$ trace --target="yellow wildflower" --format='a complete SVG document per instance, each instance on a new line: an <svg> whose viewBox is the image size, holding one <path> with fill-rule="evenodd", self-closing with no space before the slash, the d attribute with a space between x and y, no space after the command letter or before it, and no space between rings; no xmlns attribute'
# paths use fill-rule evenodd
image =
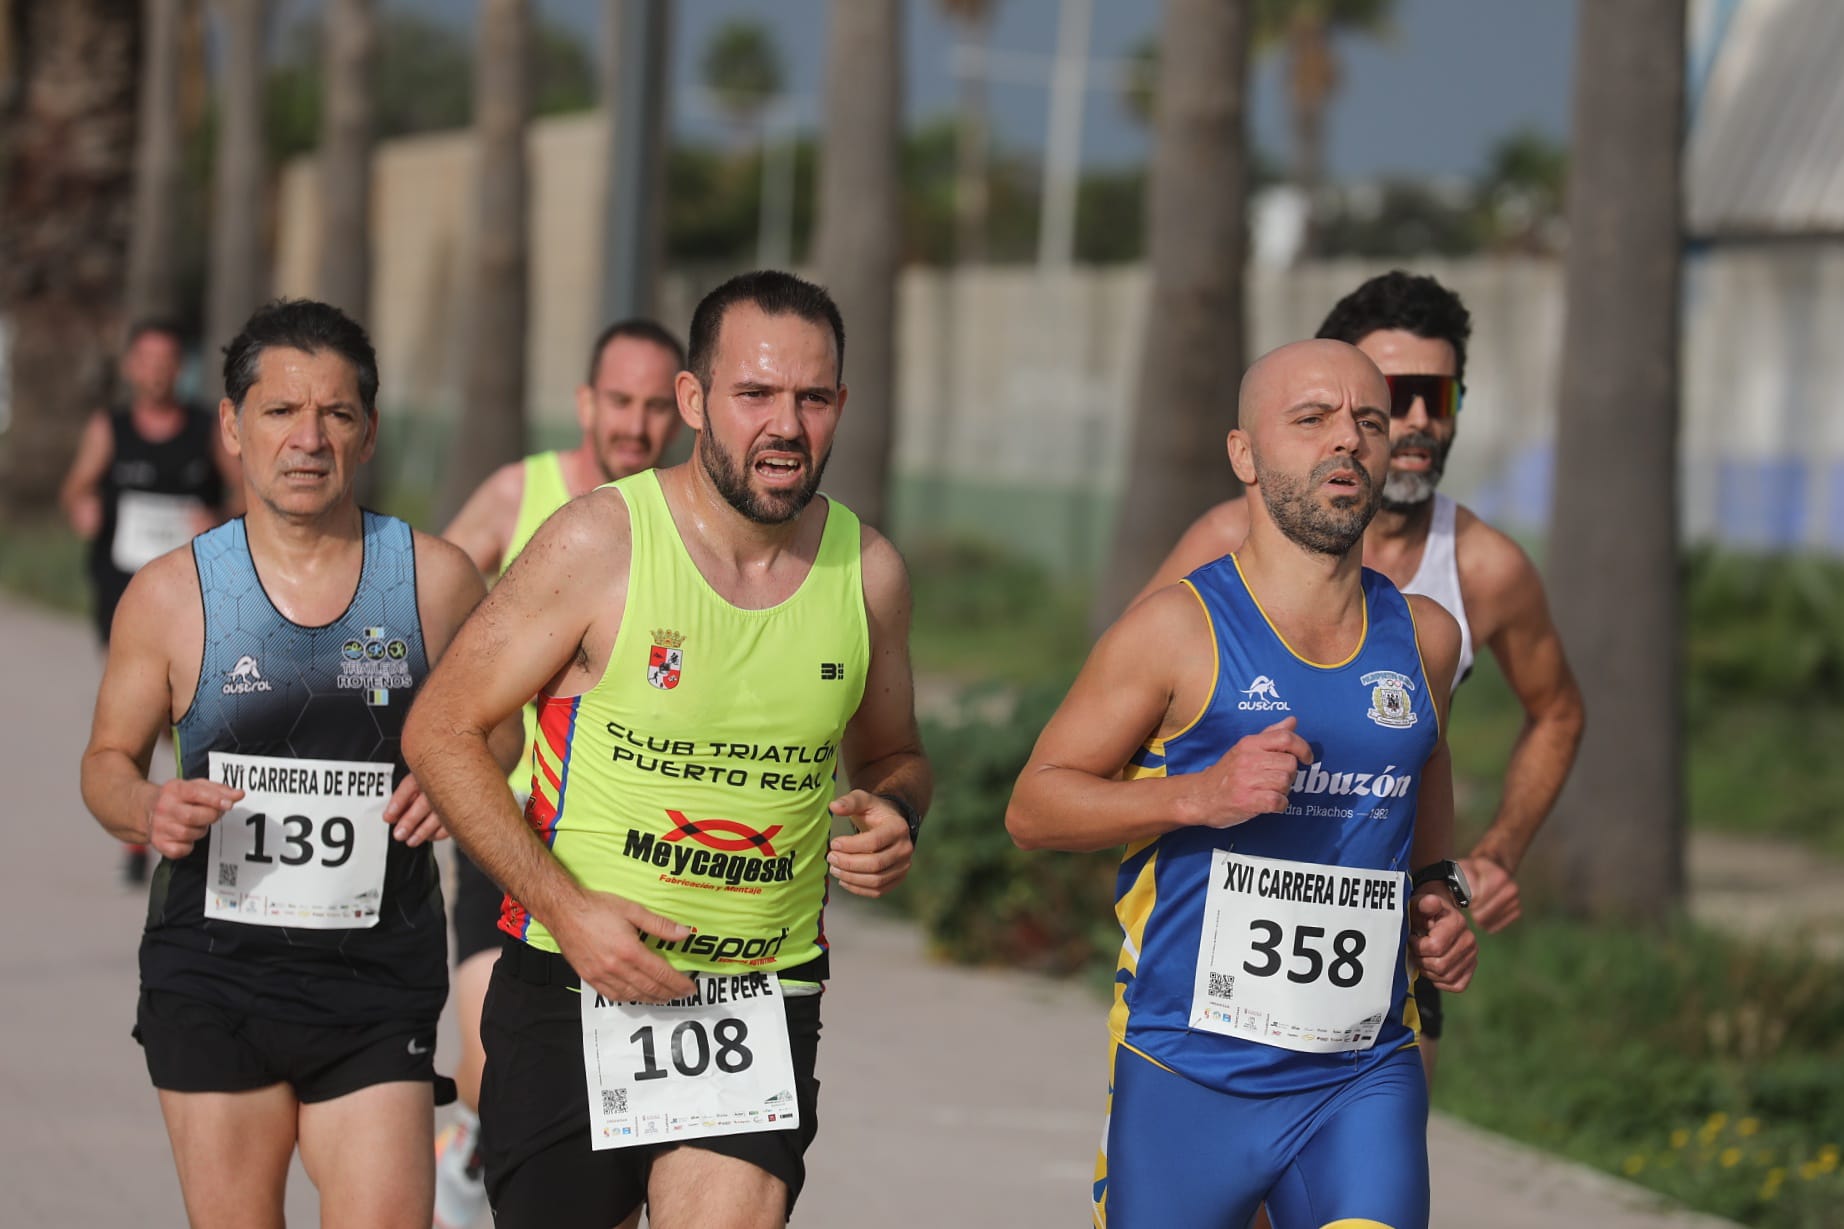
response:
<svg viewBox="0 0 1844 1229"><path fill-rule="evenodd" d="M1680 1128L1673 1131L1670 1136L1670 1146L1675 1149L1681 1149L1688 1145L1691 1132L1687 1129Z"/></svg>
<svg viewBox="0 0 1844 1229"><path fill-rule="evenodd" d="M1723 1150L1719 1156L1719 1161L1723 1168L1732 1168L1742 1160L1742 1153L1740 1149L1735 1147L1730 1147Z"/></svg>
<svg viewBox="0 0 1844 1229"><path fill-rule="evenodd" d="M1624 1160L1623 1169L1628 1176L1636 1176L1646 1168L1646 1159L1644 1155L1636 1153L1630 1155Z"/></svg>
<svg viewBox="0 0 1844 1229"><path fill-rule="evenodd" d="M1759 1119L1753 1117L1744 1117L1737 1125L1737 1133L1743 1137L1750 1137L1757 1133L1760 1127Z"/></svg>

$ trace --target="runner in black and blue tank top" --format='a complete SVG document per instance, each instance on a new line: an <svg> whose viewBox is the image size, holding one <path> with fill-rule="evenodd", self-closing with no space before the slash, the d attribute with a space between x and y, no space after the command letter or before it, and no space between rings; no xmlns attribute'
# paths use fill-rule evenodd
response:
<svg viewBox="0 0 1844 1229"><path fill-rule="evenodd" d="M175 728L182 778L225 779L211 770L214 757L239 756L243 780L260 764L274 773L331 761L380 765L385 775L329 797L318 781L302 792L299 810L327 812L283 828L279 848L248 851L214 875L207 841L182 858L163 860L155 876L141 955L143 988L186 996L262 1017L328 1024L436 1020L446 997L446 947L441 891L430 845L382 841L382 897L362 905L364 926L351 929L262 924L206 916L208 900L238 911L286 909L255 875L303 858L306 865L354 862L365 837L348 814L389 797L407 774L397 743L410 698L428 671L418 608L412 530L401 521L365 512L362 569L351 604L340 617L319 627L301 627L274 609L258 576L241 517L194 540L191 548L204 598L205 650L196 693Z"/></svg>
<svg viewBox="0 0 1844 1229"><path fill-rule="evenodd" d="M447 992L441 895L427 842L443 829L398 753L399 729L428 667L485 590L476 571L455 547L357 507L351 481L376 438L376 360L362 328L327 304L286 300L258 311L227 349L221 422L229 450L241 459L248 514L152 561L130 582L111 643L81 780L86 803L113 836L148 842L163 857L150 896L136 1028L169 1130L190 1223L198 1228L280 1222L290 1161L298 1144L330 1217L412 1229L432 1223L434 1064L435 1026ZM181 776L156 786L146 778L156 736L171 721ZM517 727L509 724L493 741L507 766L517 753Z"/></svg>
<svg viewBox="0 0 1844 1229"><path fill-rule="evenodd" d="M1426 1093L1416 1055L1411 972L1462 989L1477 953L1459 910L1465 891L1447 859L1452 825L1451 773L1441 733L1459 636L1453 619L1427 598L1405 598L1382 575L1363 570L1357 551L1387 468L1388 390L1374 365L1345 343L1318 341L1284 347L1255 364L1244 381L1230 461L1255 496L1246 548L1137 603L1102 639L1033 753L1008 807L1007 825L1022 846L1085 850L1125 844L1116 908L1124 930L1113 1012L1110 1118L1092 1192L1098 1226L1245 1225L1265 1200L1279 1229L1344 1225L1413 1229L1427 1223Z"/></svg>

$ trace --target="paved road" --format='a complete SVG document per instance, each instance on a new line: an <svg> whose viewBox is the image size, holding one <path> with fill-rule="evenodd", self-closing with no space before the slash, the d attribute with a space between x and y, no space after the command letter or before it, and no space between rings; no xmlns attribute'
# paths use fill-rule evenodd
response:
<svg viewBox="0 0 1844 1229"><path fill-rule="evenodd" d="M951 968L929 962L912 927L848 903L831 919L836 973L826 1004L821 1130L797 1224L802 1229L927 1226L1074 1226L1087 1223L1087 1189L1102 1103L1103 1005L1081 988L1009 973ZM181 1226L185 1221L160 1118L137 1048L129 1038L142 901L115 883L115 853L78 802L77 767L99 670L86 630L0 598L0 674L7 702L0 777L10 783L9 902L16 938L0 955L6 993L0 1011L0 1223L84 1229ZM1665 1212L1638 1189L1438 1118L1434 1125L1437 1229L1487 1224L1506 1229L1573 1224L1612 1229L1713 1229L1719 1222ZM291 1224L313 1225L318 1211L311 1187L297 1169L288 1204ZM445 1066L452 1065L452 1032L444 1036Z"/></svg>

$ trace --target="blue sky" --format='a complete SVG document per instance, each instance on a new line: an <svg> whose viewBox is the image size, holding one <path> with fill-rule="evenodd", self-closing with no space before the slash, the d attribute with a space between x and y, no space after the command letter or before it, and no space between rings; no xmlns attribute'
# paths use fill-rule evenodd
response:
<svg viewBox="0 0 1844 1229"><path fill-rule="evenodd" d="M1481 168L1493 141L1522 126L1567 139L1575 0L1398 0L1390 34L1381 40L1349 38L1338 45L1345 81L1330 117L1327 160L1335 178L1469 174ZM719 125L696 114L697 60L712 31L732 17L749 16L770 26L784 57L795 108L812 124L819 113L823 79L826 0L678 0L674 45L675 125L685 135L721 137ZM912 124L952 109L956 85L950 70L955 34L932 0L907 0L907 113ZM1084 165L1130 162L1144 158L1147 141L1109 89L1091 88L1084 113ZM1047 121L1047 91L1038 85L1001 83L990 88L996 138L1007 147L1041 150ZM1058 0L999 0L992 45L998 50L1048 57L1056 45ZM1116 61L1155 28L1162 5L1150 0L1094 0L1091 58ZM1278 56L1257 60L1252 109L1253 134L1261 148L1279 156L1287 149L1286 120ZM544 18L593 38L603 5L592 0L537 0ZM474 20L475 0L381 0L425 11L464 25ZM315 0L286 0L288 16L312 11ZM1107 74L1097 68L1090 82L1100 84Z"/></svg>

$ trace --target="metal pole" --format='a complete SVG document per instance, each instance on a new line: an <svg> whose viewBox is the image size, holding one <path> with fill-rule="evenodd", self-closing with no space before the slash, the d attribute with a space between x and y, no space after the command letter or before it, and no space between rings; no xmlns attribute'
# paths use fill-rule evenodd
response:
<svg viewBox="0 0 1844 1229"><path fill-rule="evenodd" d="M666 133L666 89L670 16L667 0L610 0L605 7L604 107L610 112L602 306L604 319L612 320L651 313L660 260L658 215Z"/></svg>

